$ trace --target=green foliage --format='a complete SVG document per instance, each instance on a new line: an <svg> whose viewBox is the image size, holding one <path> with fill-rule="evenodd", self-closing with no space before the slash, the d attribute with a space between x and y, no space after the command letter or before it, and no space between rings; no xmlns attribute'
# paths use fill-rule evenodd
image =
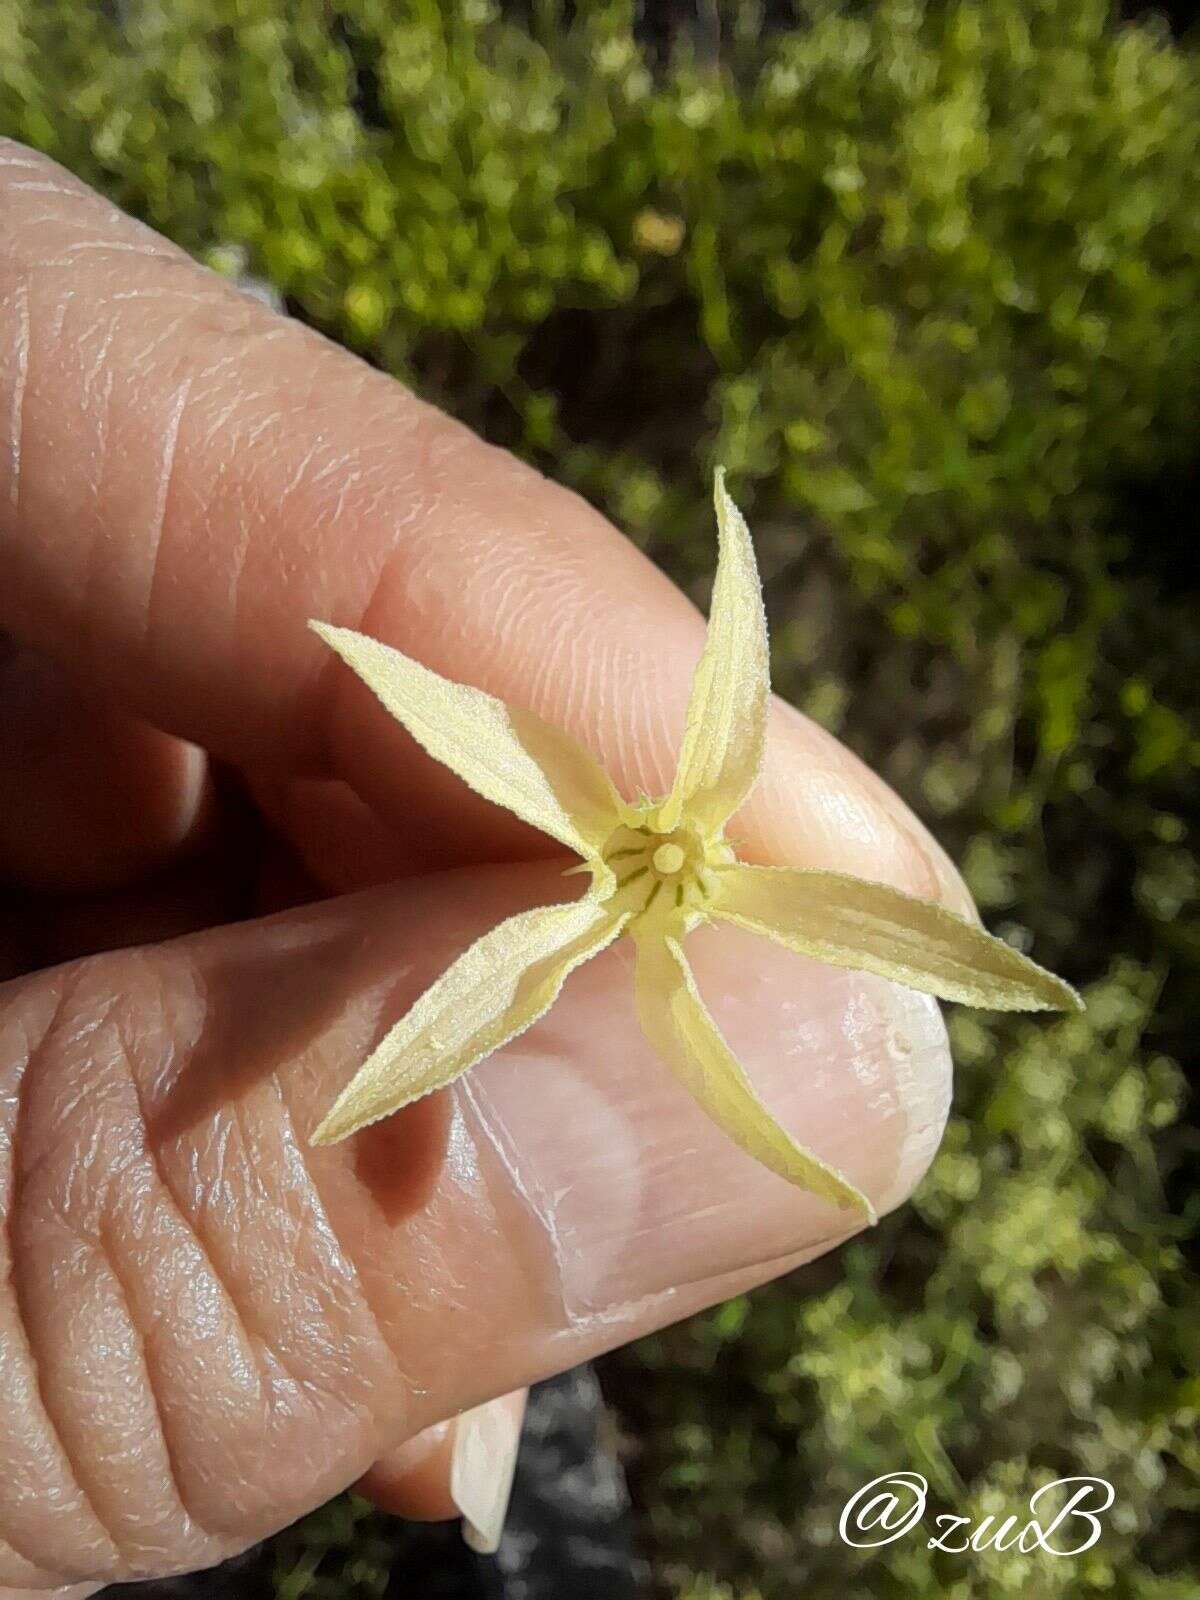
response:
<svg viewBox="0 0 1200 1600"><path fill-rule="evenodd" d="M1116 27L1107 0L810 0L791 27L764 35L750 6L728 6L720 63L685 35L657 62L633 40L630 4L579 3L569 24L547 0L519 27L484 0L69 0L0 0L0 130L39 146L216 267L269 279L299 314L598 501L698 596L710 558L707 467L723 459L756 530L769 586L776 681L883 770L955 847L990 921L1088 989L1089 1013L1051 1025L955 1017L960 1093L945 1145L912 1210L802 1278L723 1308L610 1363L608 1382L638 1442L631 1463L661 1587L685 1600L833 1600L848 1587L877 1596L1100 1595L1175 1600L1196 1560L1198 1297L1181 1259L1189 1139L1177 1054L1196 1025L1187 996L1200 962L1200 872L1190 831L1200 756L1195 546L1180 531L1200 421L1200 62L1152 23ZM856 1557L835 1538L841 1502L871 1475L902 1466L926 1473L940 1510L1018 1509L1036 1484L1071 1470L1104 1474L1118 1489L1105 1540L1082 1561L930 1553L919 1538ZM303 1523L276 1547L279 1595L379 1593L388 1560L387 1530L341 1505Z"/></svg>
<svg viewBox="0 0 1200 1600"><path fill-rule="evenodd" d="M385 1592L396 1549L380 1519L363 1500L348 1494L335 1500L278 1536L274 1542L273 1587L276 1600L336 1600L343 1595L352 1594L359 1600L375 1600Z"/></svg>
<svg viewBox="0 0 1200 1600"><path fill-rule="evenodd" d="M716 1316L645 1343L640 1359L657 1374L655 1409L664 1425L643 1450L643 1471L667 1474L668 1492L654 1514L658 1536L667 1547L700 1552L715 1568L757 1574L762 1550L772 1552L765 1595L836 1594L849 1579L871 1594L989 1596L1013 1593L1159 1595L1158 1577L1138 1565L1139 1546L1153 1528L1160 1555L1179 1542L1195 1506L1200 1329L1181 1257L1182 1226L1145 1202L1157 1187L1154 1136L1178 1117L1184 1082L1175 1065L1145 1045L1158 987L1141 969L1119 961L1110 975L1087 988L1088 1013L1048 1027L959 1015L954 1025L960 1106L942 1151L914 1206L919 1220L848 1248L833 1286L807 1300L786 1284L758 1294L745 1327L731 1336ZM969 1557L929 1551L919 1536L879 1551L851 1552L836 1536L841 1507L861 1484L902 1466L929 1479L933 1512L1021 1517L1035 1488L1072 1472L1108 1477L1117 1497L1104 1539L1078 1563L993 1551Z"/></svg>

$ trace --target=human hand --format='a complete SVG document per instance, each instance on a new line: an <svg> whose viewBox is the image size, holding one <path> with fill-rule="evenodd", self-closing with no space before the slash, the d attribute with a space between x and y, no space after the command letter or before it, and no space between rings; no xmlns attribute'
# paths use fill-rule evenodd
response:
<svg viewBox="0 0 1200 1600"><path fill-rule="evenodd" d="M810 1260L859 1228L859 1219L781 1181L733 1147L656 1061L638 1029L620 945L574 976L550 1017L454 1087L342 1145L314 1150L306 1138L378 1036L471 939L520 907L563 896L553 846L477 798L421 752L304 627L310 615L364 629L437 669L537 710L591 746L627 792L666 788L704 625L680 593L597 514L323 339L246 298L39 156L0 140L0 525L5 547L0 623L21 643L0 672L0 874L26 891L0 996L0 1138L5 1284L0 1301L0 1593L84 1594L104 1582L207 1565L264 1536L355 1480L397 1510L449 1515L454 1415ZM930 1160L946 1114L950 1058L934 1002L858 972L822 967L728 929L700 931L690 947L710 1008L773 1109L886 1212L904 1200ZM737 821L744 857L849 871L967 910L966 892L939 849L896 797L825 733L778 705L763 782ZM216 761L253 797L266 829L231 821ZM221 927L241 911L305 894L294 862L327 899ZM490 1412L497 1437L515 1441L515 1398Z"/></svg>

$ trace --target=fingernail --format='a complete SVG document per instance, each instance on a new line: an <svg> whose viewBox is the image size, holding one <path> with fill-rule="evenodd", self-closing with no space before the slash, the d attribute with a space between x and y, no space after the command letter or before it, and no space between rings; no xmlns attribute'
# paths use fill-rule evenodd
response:
<svg viewBox="0 0 1200 1600"><path fill-rule="evenodd" d="M464 1091L470 1114L508 1172L510 1184L541 1222L567 1325L610 1319L652 1296L839 1240L861 1229L864 1219L785 1182L743 1153L703 1113L640 1034L632 1003L632 960L623 942L573 975L559 1005L537 1026L474 1074ZM813 962L733 929L703 930L689 938L689 955L708 1006L768 1107L792 1133L869 1195L881 1215L905 1199L933 1156L949 1109L950 1059L945 1030L935 1002L879 978Z"/></svg>
<svg viewBox="0 0 1200 1600"><path fill-rule="evenodd" d="M506 1395L461 1414L456 1418L450 1477L450 1493L463 1518L462 1530L465 1543L478 1553L491 1554L499 1548L512 1487L521 1435L525 1401L524 1394Z"/></svg>

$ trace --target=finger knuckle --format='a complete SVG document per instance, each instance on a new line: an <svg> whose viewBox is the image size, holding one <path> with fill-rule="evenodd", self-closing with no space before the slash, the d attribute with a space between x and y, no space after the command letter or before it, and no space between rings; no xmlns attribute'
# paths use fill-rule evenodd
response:
<svg viewBox="0 0 1200 1600"><path fill-rule="evenodd" d="M0 1011L0 1037L4 1038L6 1164L3 1215L8 1272L0 1313L10 1334L5 1344L17 1386L1 1453L14 1469L4 1476L21 1488L5 1509L0 1497L0 1530L22 1554L71 1579L123 1578L159 1569L164 1549L177 1550L190 1561L215 1559L214 1540L194 1522L179 1494L164 1432L152 1365L146 1360L146 1328L129 1293L130 1242L122 1235L121 1214L138 1192L138 1109L127 1091L124 997L106 981L101 963L82 963L20 986L15 1002Z"/></svg>
<svg viewBox="0 0 1200 1600"><path fill-rule="evenodd" d="M3 1108L1 1218L8 1271L0 1318L13 1337L0 1340L19 1380L9 1431L1 1418L0 1532L15 1551L68 1580L148 1576L208 1564L270 1531L342 1486L369 1461L375 1428L371 1397L386 1363L350 1264L327 1224L268 1061L246 1056L186 943L92 959L0 991L0 1102Z"/></svg>

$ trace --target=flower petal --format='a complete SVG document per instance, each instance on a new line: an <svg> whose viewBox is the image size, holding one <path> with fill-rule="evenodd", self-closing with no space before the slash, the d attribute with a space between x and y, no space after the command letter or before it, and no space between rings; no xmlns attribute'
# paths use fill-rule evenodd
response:
<svg viewBox="0 0 1200 1600"><path fill-rule="evenodd" d="M618 937L628 917L615 917L587 897L577 902L535 908L507 919L475 942L418 1000L361 1067L312 1135L314 1144L334 1143L447 1084L537 1021L553 1003L569 973Z"/></svg>
<svg viewBox="0 0 1200 1600"><path fill-rule="evenodd" d="M872 1223L876 1220L871 1201L838 1172L798 1144L761 1101L703 1003L679 941L669 936L637 939L636 996L639 1019L646 1036L707 1114L747 1153L789 1181L844 1206L858 1208Z"/></svg>
<svg viewBox="0 0 1200 1600"><path fill-rule="evenodd" d="M875 973L919 991L982 1008L1001 1010L1083 1009L1076 990L999 939L939 905L903 893L888 886L833 872L738 865L718 873L713 914L818 960Z"/></svg>
<svg viewBox="0 0 1200 1600"><path fill-rule="evenodd" d="M580 744L530 711L514 708L476 688L448 680L395 649L354 631L310 620L309 626L342 658L431 756L451 769L474 790L587 858L597 855L606 838L620 823L620 800L603 769Z"/></svg>
<svg viewBox="0 0 1200 1600"><path fill-rule="evenodd" d="M769 695L769 667L766 621L753 547L747 525L725 489L723 469L716 470L714 492L719 534L719 553L705 648L693 680L682 748L671 793L659 808L658 825L664 832L675 828L686 810L703 832L714 832L738 809L754 785L762 762Z"/></svg>

